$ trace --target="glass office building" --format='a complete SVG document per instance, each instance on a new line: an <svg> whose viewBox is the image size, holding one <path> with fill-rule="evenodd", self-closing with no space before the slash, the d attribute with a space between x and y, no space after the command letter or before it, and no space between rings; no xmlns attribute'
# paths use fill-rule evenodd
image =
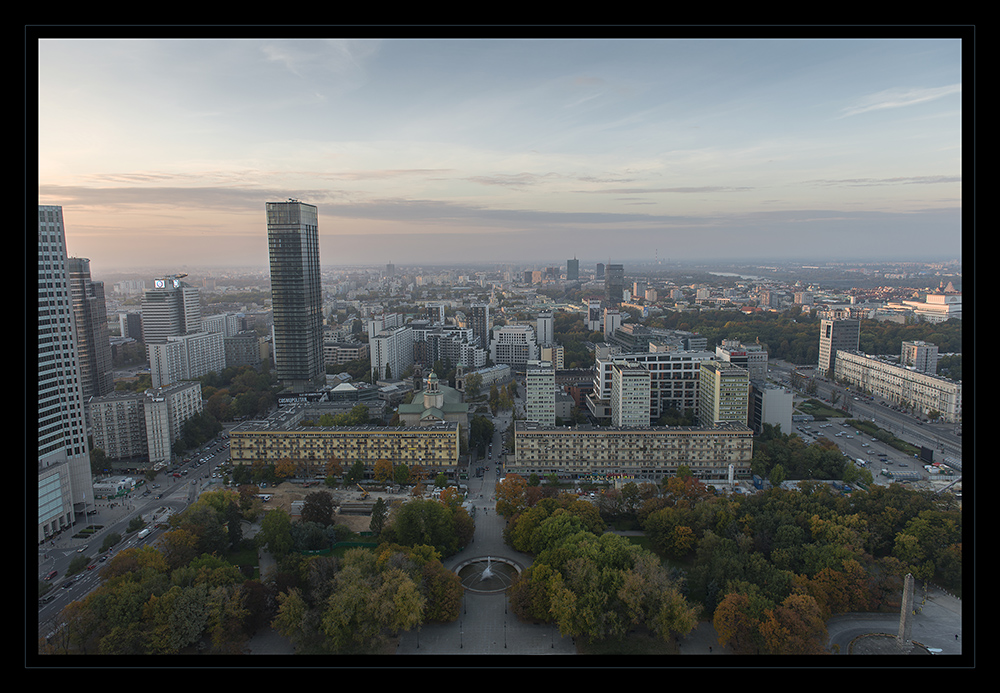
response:
<svg viewBox="0 0 1000 693"><path fill-rule="evenodd" d="M285 386L296 391L306 391L322 383L325 374L322 337L322 306L318 238L318 212L315 206L292 200L266 203L269 257L273 315L273 349L277 375Z"/></svg>

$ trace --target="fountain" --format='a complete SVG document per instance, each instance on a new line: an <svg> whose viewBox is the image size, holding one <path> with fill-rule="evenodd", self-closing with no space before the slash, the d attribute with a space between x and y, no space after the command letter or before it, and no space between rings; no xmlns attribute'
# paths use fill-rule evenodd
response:
<svg viewBox="0 0 1000 693"><path fill-rule="evenodd" d="M520 570L516 565L504 559L498 559L497 563L493 563L491 556L471 560L459 566L457 573L465 589L476 592L488 593L505 591L513 582Z"/></svg>

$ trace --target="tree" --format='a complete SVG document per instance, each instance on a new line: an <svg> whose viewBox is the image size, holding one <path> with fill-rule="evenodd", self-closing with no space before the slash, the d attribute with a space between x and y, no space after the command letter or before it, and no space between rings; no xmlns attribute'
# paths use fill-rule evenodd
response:
<svg viewBox="0 0 1000 693"><path fill-rule="evenodd" d="M304 500L302 508L301 522L314 522L326 526L332 525L334 521L334 512L333 499L330 493L326 491L317 491L307 495Z"/></svg>
<svg viewBox="0 0 1000 693"><path fill-rule="evenodd" d="M378 483L383 483L392 477L393 473L393 466L390 460L384 459L379 459L375 464L373 470L373 477Z"/></svg>
<svg viewBox="0 0 1000 693"><path fill-rule="evenodd" d="M518 474L508 474L503 481L496 485L496 512L506 517L511 517L527 507L526 497L527 481Z"/></svg>
<svg viewBox="0 0 1000 693"><path fill-rule="evenodd" d="M388 518L389 512L388 507L380 496L373 505L371 518L369 526L370 531L377 537L382 531Z"/></svg>
<svg viewBox="0 0 1000 693"><path fill-rule="evenodd" d="M410 483L411 473L409 467L405 464L396 464L393 470L393 479L395 483L401 486Z"/></svg>

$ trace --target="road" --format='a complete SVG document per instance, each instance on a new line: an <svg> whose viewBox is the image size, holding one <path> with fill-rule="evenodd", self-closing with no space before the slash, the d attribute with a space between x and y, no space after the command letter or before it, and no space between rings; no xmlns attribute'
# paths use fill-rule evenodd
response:
<svg viewBox="0 0 1000 693"><path fill-rule="evenodd" d="M104 563L121 550L155 542L162 531L152 526L167 519L169 515L184 510L214 483L221 483L221 479L212 477L219 465L228 460L228 447L223 447L226 441L219 437L191 454L191 461L161 472L157 477L120 498L112 500L99 500L89 509L88 520L39 546L39 580L43 580L54 569L58 574L51 580L53 587L45 596L52 595L52 599L39 605L39 635L43 637L53 632L59 625L57 619L63 608L73 601L82 599L100 583L99 572ZM66 574L71 562L81 554L92 557L91 568L67 578ZM129 525L138 515L144 519L151 532L140 540L137 532L128 532ZM72 535L89 524L102 526L100 530L86 539L75 539ZM104 540L110 533L117 533L123 539L106 553L100 553ZM175 471L181 478L173 477Z"/></svg>

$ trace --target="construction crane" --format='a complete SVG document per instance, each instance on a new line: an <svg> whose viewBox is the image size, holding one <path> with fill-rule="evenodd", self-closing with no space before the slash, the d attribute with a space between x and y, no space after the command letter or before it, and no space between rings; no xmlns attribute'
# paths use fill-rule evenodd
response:
<svg viewBox="0 0 1000 693"><path fill-rule="evenodd" d="M361 492L362 496L361 499L364 500L368 498L369 494L367 490L359 484L357 484L358 487Z"/></svg>

